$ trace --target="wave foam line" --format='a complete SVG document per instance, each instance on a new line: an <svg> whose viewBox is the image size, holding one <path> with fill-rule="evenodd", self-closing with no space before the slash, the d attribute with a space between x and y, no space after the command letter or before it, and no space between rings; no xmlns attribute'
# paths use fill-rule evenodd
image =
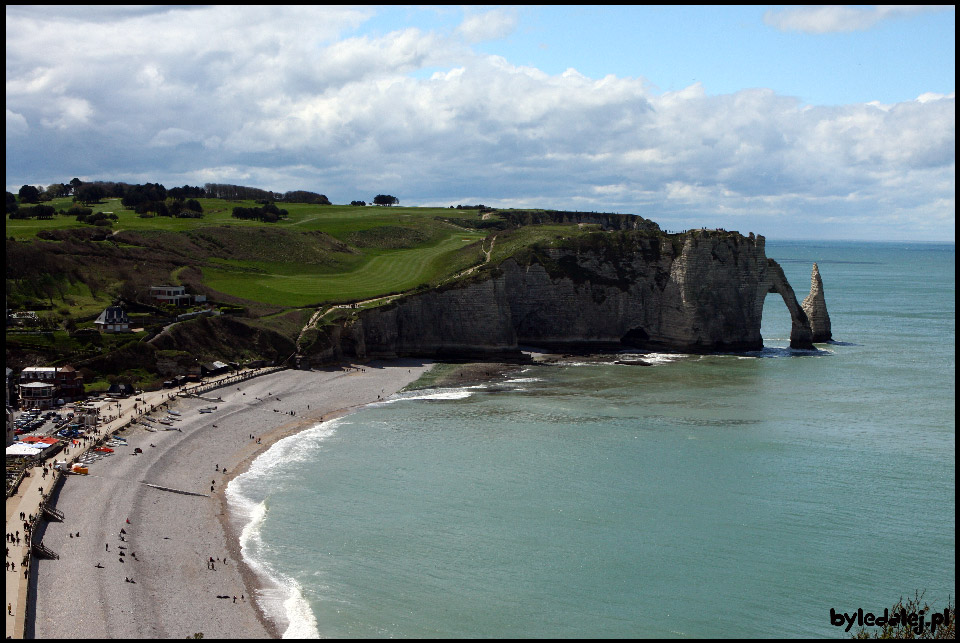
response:
<svg viewBox="0 0 960 643"><path fill-rule="evenodd" d="M450 400L465 399L473 395L473 391L468 389L479 387L466 387L462 388L438 389L429 389L426 391L419 391L397 394L388 399L375 403L378 405L389 404L403 401L424 400Z"/></svg>
<svg viewBox="0 0 960 643"><path fill-rule="evenodd" d="M322 442L334 434L341 417L319 424L304 431L279 440L253 461L247 471L234 478L224 491L229 507L244 523L238 538L244 563L260 578L266 582L264 587L257 589L257 600L267 617L284 627L282 638L320 638L316 618L303 595L302 588L296 580L276 570L265 558L266 546L262 538L262 530L269 512L267 499L257 500L249 495L256 487L256 481L278 472L279 467L301 462L312 456Z"/></svg>
<svg viewBox="0 0 960 643"><path fill-rule="evenodd" d="M286 626L281 638L320 638L316 618L303 595L302 588L296 580L276 570L258 553L264 551L264 544L262 538L262 528L268 514L267 502L254 502L228 486L226 493L228 501L241 509L249 519L242 529L239 539L243 560L258 577L267 581L267 586L256 589L256 601L272 621Z"/></svg>

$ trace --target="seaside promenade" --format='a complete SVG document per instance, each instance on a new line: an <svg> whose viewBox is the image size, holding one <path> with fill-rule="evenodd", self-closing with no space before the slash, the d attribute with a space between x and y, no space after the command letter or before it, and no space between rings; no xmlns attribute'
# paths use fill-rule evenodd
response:
<svg viewBox="0 0 960 643"><path fill-rule="evenodd" d="M19 535L19 544L8 541L6 561L14 566L5 570L5 588L8 607L6 618L6 637L23 639L28 615L30 584L33 580L32 552L33 542L31 536L40 520L44 520L43 507L63 478L64 472L53 470L53 461L36 464L28 469L16 492L6 500L6 533ZM83 445L69 445L54 459L65 460L71 464L88 451L100 445L118 430L131 424L136 418L164 407L178 396L202 395L212 389L280 370L282 366L257 369L250 369L214 377L176 389L165 389L143 393L136 397L103 404L97 425ZM44 463L48 472L44 476Z"/></svg>

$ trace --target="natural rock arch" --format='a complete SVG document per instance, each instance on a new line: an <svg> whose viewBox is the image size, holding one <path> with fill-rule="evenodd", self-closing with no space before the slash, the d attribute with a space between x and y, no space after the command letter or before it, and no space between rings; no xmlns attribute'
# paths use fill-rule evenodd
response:
<svg viewBox="0 0 960 643"><path fill-rule="evenodd" d="M781 296L791 316L790 348L799 349L813 349L813 334L809 320L797 299L794 291L787 280L781 266L769 258L766 273L759 287L757 300L755 304L756 319L760 320L762 316L763 304L768 293L776 293Z"/></svg>

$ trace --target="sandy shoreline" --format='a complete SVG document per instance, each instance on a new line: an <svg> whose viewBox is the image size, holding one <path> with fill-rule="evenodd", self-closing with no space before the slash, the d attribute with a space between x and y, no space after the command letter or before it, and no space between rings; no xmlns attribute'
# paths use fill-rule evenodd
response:
<svg viewBox="0 0 960 643"><path fill-rule="evenodd" d="M90 467L90 476L68 476L53 502L65 514L65 522L47 522L39 532L44 544L61 555L59 560L38 560L33 570L32 623L27 623L27 638L185 638L201 631L206 638L277 638L279 625L265 618L253 597L264 585L242 561L239 539L244 517L230 516L223 489L276 441L396 392L431 368L419 360L400 360L387 363L368 364L355 370L282 371L208 392L204 397L223 397L219 402L185 398L172 407L182 413L174 431L150 432L139 426L120 433L129 443ZM147 486L144 482L190 492L187 496ZM215 413L199 414L199 408L217 405ZM209 557L222 561L209 568ZM132 455L137 446L144 453Z"/></svg>

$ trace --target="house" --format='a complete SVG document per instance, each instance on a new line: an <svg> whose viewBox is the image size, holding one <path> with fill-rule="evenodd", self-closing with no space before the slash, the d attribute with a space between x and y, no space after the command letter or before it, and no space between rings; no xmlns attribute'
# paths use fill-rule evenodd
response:
<svg viewBox="0 0 960 643"><path fill-rule="evenodd" d="M17 396L17 378L14 376L13 371L10 367L6 367L6 406L9 407L16 406Z"/></svg>
<svg viewBox="0 0 960 643"><path fill-rule="evenodd" d="M15 430L14 427L14 410L8 405L6 408L6 446L10 446L14 441Z"/></svg>
<svg viewBox="0 0 960 643"><path fill-rule="evenodd" d="M177 307L188 306L195 302L201 302L206 301L205 295L192 295L187 293L184 286L179 286L161 285L161 286L150 286L150 298L157 303L171 305Z"/></svg>
<svg viewBox="0 0 960 643"><path fill-rule="evenodd" d="M7 325L20 326L34 326L39 323L39 319L35 312L31 311L19 311L7 315Z"/></svg>
<svg viewBox="0 0 960 643"><path fill-rule="evenodd" d="M110 306L103 311L94 322L100 332L114 333L119 332L130 332L130 322L125 311L119 306Z"/></svg>
<svg viewBox="0 0 960 643"><path fill-rule="evenodd" d="M28 367L22 370L19 377L19 395L21 408L49 408L64 401L72 401L82 398L84 394L83 376L71 366L68 365L60 368L52 367Z"/></svg>
<svg viewBox="0 0 960 643"><path fill-rule="evenodd" d="M58 369L55 367L26 367L21 372L19 376L20 385L32 382L47 382L53 384L56 382Z"/></svg>
<svg viewBox="0 0 960 643"><path fill-rule="evenodd" d="M134 394L135 390L130 384L122 383L112 383L107 392L110 395L116 397L128 397Z"/></svg>
<svg viewBox="0 0 960 643"><path fill-rule="evenodd" d="M201 365L201 376L204 377L214 376L228 372L229 366L225 363L218 361L215 361L207 363Z"/></svg>
<svg viewBox="0 0 960 643"><path fill-rule="evenodd" d="M20 385L19 390L21 408L26 409L47 409L53 407L56 399L57 388L54 382L48 382L35 381Z"/></svg>
<svg viewBox="0 0 960 643"><path fill-rule="evenodd" d="M83 376L73 367L69 365L65 365L57 370L56 380L58 387L58 397L68 401L72 401L84 397L84 385Z"/></svg>

